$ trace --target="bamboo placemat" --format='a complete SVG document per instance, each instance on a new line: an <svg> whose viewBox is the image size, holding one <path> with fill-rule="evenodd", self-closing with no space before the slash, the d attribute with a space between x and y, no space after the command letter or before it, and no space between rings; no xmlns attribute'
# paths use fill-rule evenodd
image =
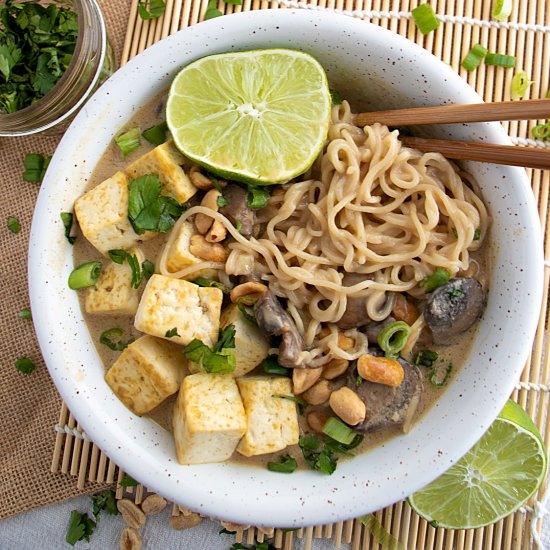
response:
<svg viewBox="0 0 550 550"><path fill-rule="evenodd" d="M470 74L459 66L461 61L473 43L482 43L490 50L517 56L516 70L525 70L533 81L525 97L544 98L549 88L550 46L550 3L546 0L515 0L512 15L506 23L491 21L490 13L492 2L487 0L434 0L430 2L442 24L436 31L425 37L417 31L409 12L421 2L413 0L313 0L309 2L243 0L242 6L219 3L224 14L254 9L289 8L336 10L350 16L364 19L400 34L419 44L450 65L487 101L510 100L510 84L514 71L482 65ZM534 499L520 511L491 526L482 529L453 531L433 527L416 515L404 500L373 514L376 520L407 549L523 549L532 548L538 539L541 527L540 504L546 489L546 482ZM119 485L124 473L86 437L64 403L55 429L57 433L51 471L67 473L77 477L76 483L82 487L86 481L117 483L117 498L130 496L139 504L148 492L142 485L126 490ZM546 337L550 262L545 263L543 303L533 348L512 398L525 408L538 426L547 447L550 440L550 423L547 418L550 370L550 343ZM121 60L122 64L162 38L201 20L208 4L207 0L167 0L165 14L159 20L143 21L137 14L137 0L133 0ZM305 549L310 550L315 538L332 539L336 548L345 543L350 544L353 550L382 548L373 532L356 518L340 523L310 527L286 533L277 528L270 542L277 548L292 549L295 538L303 539ZM550 171L528 170L544 236L545 257L550 259L549 213ZM513 121L503 125L516 144L546 147L550 144L529 140L531 128L539 121ZM255 538L261 543L267 534L254 527L237 530L236 537L238 542L253 543ZM179 514L178 506L173 506L173 515Z"/></svg>

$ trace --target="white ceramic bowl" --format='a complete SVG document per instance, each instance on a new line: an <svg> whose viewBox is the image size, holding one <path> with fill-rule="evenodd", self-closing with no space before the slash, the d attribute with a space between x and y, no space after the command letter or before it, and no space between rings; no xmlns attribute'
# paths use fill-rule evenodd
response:
<svg viewBox="0 0 550 550"><path fill-rule="evenodd" d="M183 467L176 462L172 437L150 420L132 415L104 383L104 371L84 322L76 294L67 288L67 278L73 266L71 249L64 237L58 213L72 210L73 201L83 192L88 177L115 133L143 103L167 86L180 68L195 59L211 53L266 47L288 47L306 50L323 63L333 87L357 101L362 109L481 101L474 91L446 65L405 38L359 20L331 13L295 10L275 10L240 13L195 25L150 48L119 70L91 99L68 130L54 156L40 192L33 221L29 259L30 292L34 323L45 360L61 395L90 438L119 465L140 482L177 503L209 515L242 523L287 526L327 523L364 514L398 501L431 481L465 453L483 433L501 409L523 367L534 335L542 292L542 248L538 217L526 174L523 169L475 163L466 166L476 176L493 218L491 251L493 267L487 307L464 368L428 414L406 435L399 436L370 452L341 463L331 477L306 470L283 476L263 469L227 463ZM494 123L433 128L434 136L504 143L510 142L499 124Z"/></svg>

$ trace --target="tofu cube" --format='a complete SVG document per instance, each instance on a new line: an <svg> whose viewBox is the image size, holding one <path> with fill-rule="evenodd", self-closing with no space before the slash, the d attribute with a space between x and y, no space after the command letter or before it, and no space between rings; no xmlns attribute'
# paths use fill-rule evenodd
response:
<svg viewBox="0 0 550 550"><path fill-rule="evenodd" d="M122 172L118 172L89 191L75 201L74 210L81 229L86 239L100 252L106 256L110 249L128 249L135 245L138 241L153 238L157 233L148 232L139 236L134 230L128 218L128 180Z"/></svg>
<svg viewBox="0 0 550 550"><path fill-rule="evenodd" d="M268 355L270 345L265 336L256 325L254 325L245 319L236 304L231 304L223 310L220 320L220 328L225 328L232 323L235 327L235 347L236 367L232 374L236 378L241 377L250 372L264 360ZM194 362L189 362L189 368L191 372L200 372L198 367Z"/></svg>
<svg viewBox="0 0 550 550"><path fill-rule="evenodd" d="M131 284L132 278L132 270L126 261L122 264L118 264L114 262L104 263L100 276L95 285L87 288L85 295L85 308L86 312L91 314L114 315L135 315L138 307L139 297L139 293L138 289L133 288ZM131 248L128 253L137 256L140 266L145 258L142 252L136 248Z"/></svg>
<svg viewBox="0 0 550 550"><path fill-rule="evenodd" d="M235 379L229 374L207 374L201 373L186 376L183 381L173 411L173 428L178 462L182 464L197 464L219 462L226 460L231 457L240 439L246 431L247 423L243 405Z"/></svg>
<svg viewBox="0 0 550 550"><path fill-rule="evenodd" d="M123 403L133 412L139 416L150 411L171 395L177 392L183 378L187 373L186 360L181 352L181 348L171 343L149 336L142 336L126 348L108 371L105 377L106 382Z"/></svg>
<svg viewBox="0 0 550 550"><path fill-rule="evenodd" d="M131 179L150 174L155 175L159 178L164 194L168 194L174 198L180 203L184 203L188 200L197 192L197 188L191 183L181 165L185 163L185 159L171 140L167 142L158 146L129 165L124 171L127 177Z"/></svg>
<svg viewBox="0 0 550 550"><path fill-rule="evenodd" d="M187 281L164 276L159 274L154 274L148 281L139 304L135 319L135 326L139 331L155 336L165 338L167 332L176 327L178 335L168 339L175 343L186 345L195 338L210 346L218 339L220 314L223 297L222 290L215 288L204 288Z"/></svg>
<svg viewBox="0 0 550 550"><path fill-rule="evenodd" d="M291 379L284 377L275 377L254 376L237 379L237 382L246 412L248 425L247 430L237 448L238 452L247 457L275 452L283 449L289 445L297 444L299 437L298 417L295 403L288 399L273 397L273 395L292 395Z"/></svg>
<svg viewBox="0 0 550 550"><path fill-rule="evenodd" d="M174 229L176 233L173 240L172 239L165 245L171 247L167 250L166 259L166 269L171 273L175 273L186 268L191 267L204 262L204 260L192 254L189 249L190 245L191 237L197 233L193 223L186 220L178 224ZM200 276L203 276L211 278L216 276L216 271L211 269L203 269L193 272L189 277L183 277L189 280L193 280Z"/></svg>

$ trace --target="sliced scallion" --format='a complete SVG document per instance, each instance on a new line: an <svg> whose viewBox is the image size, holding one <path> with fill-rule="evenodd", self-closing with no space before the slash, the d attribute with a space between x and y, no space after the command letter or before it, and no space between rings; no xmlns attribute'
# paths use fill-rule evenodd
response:
<svg viewBox="0 0 550 550"><path fill-rule="evenodd" d="M385 326L380 332L377 338L377 341L381 349L385 352L386 356L396 357L406 344L410 334L410 326L406 323L402 321L396 321Z"/></svg>
<svg viewBox="0 0 550 550"><path fill-rule="evenodd" d="M102 267L101 261L90 261L82 264L73 270L69 276L68 281L69 288L75 290L92 286L98 281Z"/></svg>
<svg viewBox="0 0 550 550"><path fill-rule="evenodd" d="M444 369L437 368L435 365L432 369L428 378L431 385L438 388L443 387L447 382L453 368L452 363L449 363L445 369L442 376L440 372Z"/></svg>
<svg viewBox="0 0 550 550"><path fill-rule="evenodd" d="M461 66L465 69L469 71L473 71L480 65L487 53L487 49L480 44L475 44L469 51L462 61Z"/></svg>
<svg viewBox="0 0 550 550"><path fill-rule="evenodd" d="M542 139L540 140L548 139L550 136L550 123L540 123L542 124L537 124L532 130L532 136L536 139Z"/></svg>
<svg viewBox="0 0 550 550"><path fill-rule="evenodd" d="M505 68L514 68L516 64L516 60L515 56L508 55L504 54L494 53L487 53L485 60L485 64L497 66Z"/></svg>
<svg viewBox="0 0 550 550"><path fill-rule="evenodd" d="M340 443L347 445L351 444L354 440L357 434L348 426L338 418L334 417L329 417L323 426L322 431L327 435Z"/></svg>
<svg viewBox="0 0 550 550"><path fill-rule="evenodd" d="M423 279L418 283L420 287L424 288L425 292L428 293L445 284L449 281L451 274L449 270L439 267L437 267L433 274Z"/></svg>
<svg viewBox="0 0 550 550"><path fill-rule="evenodd" d="M438 353L431 350L421 350L417 355L414 361L414 365L419 365L431 368L438 359Z"/></svg>
<svg viewBox="0 0 550 550"><path fill-rule="evenodd" d="M164 121L159 124L155 126L151 127L147 129L142 132L142 136L150 143L154 145L160 145L166 141L166 136L168 128L167 123Z"/></svg>
<svg viewBox="0 0 550 550"><path fill-rule="evenodd" d="M120 134L114 138L114 140L123 155L123 156L127 156L137 149L140 145L141 141L140 139L141 133L139 126L126 132Z"/></svg>
<svg viewBox="0 0 550 550"><path fill-rule="evenodd" d="M422 34L426 35L439 27L439 22L430 4L421 4L412 10L412 16L415 23L418 28Z"/></svg>
<svg viewBox="0 0 550 550"><path fill-rule="evenodd" d="M525 71L518 71L514 76L511 83L511 99L515 100L523 98L532 82Z"/></svg>
<svg viewBox="0 0 550 550"><path fill-rule="evenodd" d="M494 0L491 15L493 19L500 21L505 21L510 16L513 7L512 0Z"/></svg>

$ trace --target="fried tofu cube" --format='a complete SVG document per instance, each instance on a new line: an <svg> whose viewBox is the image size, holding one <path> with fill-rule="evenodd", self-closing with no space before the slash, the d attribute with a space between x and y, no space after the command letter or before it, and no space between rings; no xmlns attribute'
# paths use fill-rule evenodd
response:
<svg viewBox="0 0 550 550"><path fill-rule="evenodd" d="M292 395L291 379L284 377L252 376L236 379L246 412L248 425L247 430L237 448L238 452L247 457L275 452L283 449L289 445L297 444L299 438L298 417L295 403L291 400L279 397L272 397L276 395Z"/></svg>
<svg viewBox="0 0 550 550"><path fill-rule="evenodd" d="M128 180L122 172L117 172L113 176L87 192L75 201L74 210L81 229L86 239L100 252L106 256L110 249L128 249L135 245L138 241L153 238L157 233L148 232L139 235L135 232L128 218Z"/></svg>
<svg viewBox="0 0 550 550"><path fill-rule="evenodd" d="M176 233L173 240L172 239L165 245L169 247L166 256L166 268L171 273L175 273L186 268L191 267L204 262L204 260L194 255L190 251L190 242L193 235L198 234L192 222L186 220L177 225L174 229ZM193 280L200 276L212 278L216 276L216 271L212 269L202 269L193 272L189 277L183 277L189 280Z"/></svg>
<svg viewBox="0 0 550 550"><path fill-rule="evenodd" d="M158 146L129 165L124 171L128 178L133 179L145 175L157 175L162 186L163 193L171 196L180 203L184 203L188 200L197 192L197 188L193 185L187 176L181 165L185 164L185 159L176 147L172 141L168 141Z"/></svg>
<svg viewBox="0 0 550 550"><path fill-rule="evenodd" d="M145 288L139 304L135 319L135 326L139 331L166 339L166 332L176 328L178 334L168 339L173 342L183 345L190 343L195 338L210 346L218 339L220 314L223 297L222 290L215 288L204 288L187 281L164 276L159 274L153 274Z"/></svg>
<svg viewBox="0 0 550 550"><path fill-rule="evenodd" d="M220 326L222 329L232 324L235 328L235 347L236 367L232 374L235 378L243 376L251 371L263 361L268 355L270 345L265 336L258 327L245 319L236 304L231 304L223 310L220 320ZM198 372L198 367L195 363L189 362L189 368L191 372Z"/></svg>
<svg viewBox="0 0 550 550"><path fill-rule="evenodd" d="M247 422L243 405L235 379L229 374L210 374L200 373L186 376L183 380L173 411L173 430L176 446L177 461L182 464L197 464L219 462L229 459L247 428Z"/></svg>
<svg viewBox="0 0 550 550"><path fill-rule="evenodd" d="M139 290L132 287L132 270L128 263L119 264L112 262L105 265L105 261L100 276L96 284L86 289L85 298L85 308L86 312L92 314L115 315L134 315L137 311L139 299ZM128 253L137 257L140 267L145 258L142 252L137 248L131 248Z"/></svg>
<svg viewBox="0 0 550 550"><path fill-rule="evenodd" d="M183 378L187 372L187 361L181 352L181 348L169 342L150 336L143 336L125 348L105 376L106 381L113 391L126 406L137 415L141 415L150 411L171 395L177 392Z"/></svg>

